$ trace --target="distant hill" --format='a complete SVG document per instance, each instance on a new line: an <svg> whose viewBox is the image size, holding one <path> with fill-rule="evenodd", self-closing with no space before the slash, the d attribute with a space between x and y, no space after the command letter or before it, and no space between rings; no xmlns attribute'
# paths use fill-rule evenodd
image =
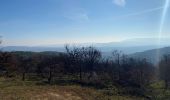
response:
<svg viewBox="0 0 170 100"><path fill-rule="evenodd" d="M145 58L149 61L154 64L157 64L159 59L157 58L161 58L161 57L166 54L170 54L170 45L169 47L165 47L158 49L152 49L158 47L156 46L145 46L123 47L114 47L105 46L101 47L96 47L102 51L104 57L107 57L111 55L111 51L116 50L120 50L124 53L129 55L129 56L134 58L141 59ZM34 52L39 52L45 54L49 54L53 55L55 53L59 52L63 52L65 51L64 47L34 47L18 46L10 46L8 47L4 47L0 49L3 51L22 51L26 52L24 54L31 52L29 51ZM24 53L22 52L16 52L19 53ZM161 55L158 55L158 51L159 53Z"/></svg>
<svg viewBox="0 0 170 100"><path fill-rule="evenodd" d="M159 39L155 38L134 38L132 39L128 39L123 41L117 42L100 43L80 43L74 44L72 45L81 46L93 46L97 48L103 52L109 53L110 52L114 50L119 50L125 53L126 54L131 54L136 52L140 52L148 50L157 48L158 42ZM35 52L52 51L56 51L61 52L65 51L64 46L64 44L52 44L54 45L49 45L33 46L4 46L2 49L2 50L7 51L31 51ZM161 46L159 47L165 47L170 46L170 39L168 38L162 38L160 42Z"/></svg>
<svg viewBox="0 0 170 100"><path fill-rule="evenodd" d="M170 54L170 47L166 47L158 49L147 50L142 52L138 52L130 55L132 57L141 59L145 58L151 62L151 63L156 64L159 62L159 58L160 59L164 56L162 55L169 54Z"/></svg>
<svg viewBox="0 0 170 100"><path fill-rule="evenodd" d="M20 55L24 56L22 55L26 56L30 56L38 54L50 56L55 56L63 53L59 52L52 51L40 52L36 52L22 51L15 51L10 53L12 53L13 54L21 56Z"/></svg>
<svg viewBox="0 0 170 100"><path fill-rule="evenodd" d="M51 51L63 52L64 50L64 48L62 47L47 47L33 46L35 47L27 46L7 46L5 47L1 47L1 50L4 51L27 51L38 52Z"/></svg>
<svg viewBox="0 0 170 100"><path fill-rule="evenodd" d="M121 51L126 54L131 54L137 52L139 52L152 49L156 48L158 46L151 45L153 46L138 46L122 47L117 47L113 45L111 46L109 46L106 44L102 46L94 45L92 45L103 52L106 52L104 53L108 54L114 50L118 50ZM1 47L1 50L4 51L25 51L38 52L51 51L64 52L65 50L65 48L63 47L40 47L36 46L38 47L21 46L7 46L5 47Z"/></svg>
<svg viewBox="0 0 170 100"><path fill-rule="evenodd" d="M153 49L156 49L158 44L158 39L156 38L135 38L133 39L128 39L120 42L116 42L100 43L84 43L72 44L75 46L93 46L95 47L104 53L104 55L108 56L113 50L117 50L121 51L126 54L133 54L137 52L141 52ZM64 52L65 50L64 45L58 44L54 44L52 45L33 46L7 46L1 47L1 50L6 51L24 51L41 52L47 51ZM170 39L168 38L163 38L162 40L161 38L160 45L161 43L160 48L161 48L170 46Z"/></svg>

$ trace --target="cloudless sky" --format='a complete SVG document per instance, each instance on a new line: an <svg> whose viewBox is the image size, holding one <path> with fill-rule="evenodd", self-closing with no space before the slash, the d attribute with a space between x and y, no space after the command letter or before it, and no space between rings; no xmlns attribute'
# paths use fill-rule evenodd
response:
<svg viewBox="0 0 170 100"><path fill-rule="evenodd" d="M137 38L154 38L158 36L161 18L164 4L165 4L165 0L0 0L0 35L2 36L3 44L6 45L43 45L54 44L77 43L89 43L93 42L97 43L110 42L121 41L126 39ZM164 25L163 32L163 36L170 37L170 9L167 13L166 18Z"/></svg>

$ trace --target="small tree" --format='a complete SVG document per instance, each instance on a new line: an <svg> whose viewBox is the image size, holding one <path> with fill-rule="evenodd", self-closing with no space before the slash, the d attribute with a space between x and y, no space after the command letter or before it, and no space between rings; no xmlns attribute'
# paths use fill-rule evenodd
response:
<svg viewBox="0 0 170 100"><path fill-rule="evenodd" d="M101 52L95 48L90 46L91 47L88 47L84 48L84 53L83 51L85 63L86 67L86 69L90 74L88 77L89 80L92 76L93 78L94 71L95 73L95 69L96 63L97 65L100 61L102 56L101 57Z"/></svg>
<svg viewBox="0 0 170 100"><path fill-rule="evenodd" d="M25 81L26 74L27 74L32 66L32 61L33 61L31 57L24 56L20 56L19 59L20 63L19 66L19 70L22 74L22 80Z"/></svg>
<svg viewBox="0 0 170 100"><path fill-rule="evenodd" d="M81 82L82 79L82 65L83 55L84 55L82 50L84 50L82 48L74 47L72 49L68 47L70 46L66 45L66 47L65 47L68 58L68 61L72 70L72 72L77 73L79 73L79 78Z"/></svg>
<svg viewBox="0 0 170 100"><path fill-rule="evenodd" d="M116 80L119 81L121 77L121 58L123 55L121 51L115 50L112 52L113 61L114 65L113 63L113 67L115 67L117 68L113 71L115 71L114 74Z"/></svg>
<svg viewBox="0 0 170 100"><path fill-rule="evenodd" d="M170 76L170 55L164 55L159 64L160 77L165 83L165 89L168 89L169 88Z"/></svg>

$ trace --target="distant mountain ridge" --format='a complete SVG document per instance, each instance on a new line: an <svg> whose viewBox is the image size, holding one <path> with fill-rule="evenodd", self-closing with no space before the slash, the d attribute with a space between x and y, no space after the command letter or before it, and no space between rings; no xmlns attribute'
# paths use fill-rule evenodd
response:
<svg viewBox="0 0 170 100"><path fill-rule="evenodd" d="M98 47L98 49L99 49L104 53L102 54L106 57L111 55L111 50L117 50L115 49L122 50L123 52L123 49L126 53L130 51L131 53L128 54L128 56L139 59L141 59L145 58L150 62L154 64L157 64L160 57L160 60L162 56L168 54L170 54L170 46L157 49L152 49L157 47L155 46L140 46L138 47L118 47L120 48L112 47ZM0 49L3 51L25 51L40 52L44 52L48 51L53 52L65 52L65 51L64 47L35 47L19 46L7 46L9 47L4 47ZM158 53L159 51L159 55Z"/></svg>
<svg viewBox="0 0 170 100"><path fill-rule="evenodd" d="M155 48L157 48L157 46L140 46L124 47L116 47L113 45L112 47L110 46L105 45L107 46L98 46L92 45L101 51L104 52L112 52L113 50L117 50L121 51L126 54L131 54L137 52L139 52L152 49ZM50 51L65 52L65 50L64 46L62 47L40 47L36 46L38 47L34 46L36 47L22 46L7 46L5 47L1 47L1 50L4 51L10 51L8 52L13 51L26 51L39 52Z"/></svg>
<svg viewBox="0 0 170 100"><path fill-rule="evenodd" d="M137 52L141 52L158 48L158 43L162 45L159 45L160 48L166 47L170 46L170 39L168 38L164 38L160 41L156 38L135 38L133 39L128 39L120 42L116 42L100 43L82 43L74 44L70 44L71 46L75 45L76 46L93 46L95 47L106 54L106 55L110 55L109 53L113 51L113 50L117 50L121 51L126 54L131 55L129 54L133 54ZM65 50L64 45L58 44L50 45L34 46L7 46L1 47L1 50L6 51L26 51L39 52L50 51L65 52Z"/></svg>
<svg viewBox="0 0 170 100"><path fill-rule="evenodd" d="M63 52L64 50L64 48L62 47L40 47L36 46L38 47L34 46L30 47L32 46L7 46L5 47L1 47L1 50L4 51L26 51L39 52L50 51L54 51Z"/></svg>

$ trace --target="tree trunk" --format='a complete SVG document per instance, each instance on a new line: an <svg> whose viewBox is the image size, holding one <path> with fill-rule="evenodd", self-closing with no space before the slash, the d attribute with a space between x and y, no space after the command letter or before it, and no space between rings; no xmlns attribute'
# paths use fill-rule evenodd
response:
<svg viewBox="0 0 170 100"><path fill-rule="evenodd" d="M48 83L51 84L52 76L52 68L50 68L49 76L48 79Z"/></svg>
<svg viewBox="0 0 170 100"><path fill-rule="evenodd" d="M165 89L168 89L169 85L168 87L168 82L169 81L165 80Z"/></svg>
<svg viewBox="0 0 170 100"><path fill-rule="evenodd" d="M22 76L22 80L25 81L25 71Z"/></svg>
<svg viewBox="0 0 170 100"><path fill-rule="evenodd" d="M82 67L80 65L80 78L79 76L80 79L80 83L82 80Z"/></svg>

